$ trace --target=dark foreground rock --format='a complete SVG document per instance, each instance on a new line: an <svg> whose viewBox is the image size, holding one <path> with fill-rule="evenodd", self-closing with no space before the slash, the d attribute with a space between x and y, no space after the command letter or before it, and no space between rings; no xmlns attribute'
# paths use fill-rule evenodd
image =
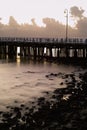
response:
<svg viewBox="0 0 87 130"><path fill-rule="evenodd" d="M78 75L79 79L76 78L75 74L69 74L65 75L57 74L51 74L46 76L47 78L55 76L59 76L61 75L65 82L60 83L60 85L66 84L67 86L66 88L56 89L53 93L49 94L51 93L46 92L46 96L50 97L49 101L47 98L43 97L38 98L37 102L32 102L32 107L29 106L25 104L21 104L20 107L8 107L9 111L7 112L0 112L0 120L1 118L0 125L0 130L87 130L87 72L83 73L85 74L80 74Z"/></svg>

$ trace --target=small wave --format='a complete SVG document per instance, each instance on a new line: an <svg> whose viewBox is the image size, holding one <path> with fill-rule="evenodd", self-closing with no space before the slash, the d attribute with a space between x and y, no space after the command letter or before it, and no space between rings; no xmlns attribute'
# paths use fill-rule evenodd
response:
<svg viewBox="0 0 87 130"><path fill-rule="evenodd" d="M29 85L29 83L25 82L25 83L17 85L16 84L13 88L12 86L12 89L24 87L26 86L27 88Z"/></svg>
<svg viewBox="0 0 87 130"><path fill-rule="evenodd" d="M29 71L27 71L25 72L23 73L35 73L37 72Z"/></svg>
<svg viewBox="0 0 87 130"><path fill-rule="evenodd" d="M45 86L43 85L48 86L48 83L38 82L34 85L37 86Z"/></svg>

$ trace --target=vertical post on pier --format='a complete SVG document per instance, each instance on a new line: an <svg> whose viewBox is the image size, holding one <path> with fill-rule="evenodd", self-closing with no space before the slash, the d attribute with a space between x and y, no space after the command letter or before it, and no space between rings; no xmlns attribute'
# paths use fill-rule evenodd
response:
<svg viewBox="0 0 87 130"><path fill-rule="evenodd" d="M77 49L75 47L74 52L74 58L77 58Z"/></svg>
<svg viewBox="0 0 87 130"><path fill-rule="evenodd" d="M83 58L85 58L85 49L83 47Z"/></svg>
<svg viewBox="0 0 87 130"><path fill-rule="evenodd" d="M6 45L3 45L2 48L2 58L6 58Z"/></svg>
<svg viewBox="0 0 87 130"><path fill-rule="evenodd" d="M40 57L40 47L38 47L38 57Z"/></svg>
<svg viewBox="0 0 87 130"><path fill-rule="evenodd" d="M52 48L49 48L50 56L51 59L52 57Z"/></svg>
<svg viewBox="0 0 87 130"><path fill-rule="evenodd" d="M57 54L58 59L60 56L59 52L60 54L60 52L58 47Z"/></svg>
<svg viewBox="0 0 87 130"><path fill-rule="evenodd" d="M69 56L69 50L66 46L66 58L70 57Z"/></svg>
<svg viewBox="0 0 87 130"><path fill-rule="evenodd" d="M29 47L27 45L25 49L26 52L26 56L29 56Z"/></svg>
<svg viewBox="0 0 87 130"><path fill-rule="evenodd" d="M36 55L37 51L35 46L33 49L34 55L34 59L36 59Z"/></svg>
<svg viewBox="0 0 87 130"><path fill-rule="evenodd" d="M30 46L27 46L27 55L29 58L30 54Z"/></svg>
<svg viewBox="0 0 87 130"><path fill-rule="evenodd" d="M87 57L87 47L86 49L86 59Z"/></svg>

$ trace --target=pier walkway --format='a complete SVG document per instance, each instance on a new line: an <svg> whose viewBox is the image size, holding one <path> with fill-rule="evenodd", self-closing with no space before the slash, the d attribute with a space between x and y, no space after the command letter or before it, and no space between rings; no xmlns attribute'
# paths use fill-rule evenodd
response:
<svg viewBox="0 0 87 130"><path fill-rule="evenodd" d="M20 57L29 57L29 58L33 57L34 59L39 58L58 58L56 59L63 58L81 58L86 59L87 57L87 39L84 39L86 40L76 38L68 39L67 43L66 40L62 38L58 39L59 38L23 38L15 37L17 38L13 37L0 37L0 58L4 57L6 58L7 56L11 58L13 57L17 57L17 55L20 55Z"/></svg>

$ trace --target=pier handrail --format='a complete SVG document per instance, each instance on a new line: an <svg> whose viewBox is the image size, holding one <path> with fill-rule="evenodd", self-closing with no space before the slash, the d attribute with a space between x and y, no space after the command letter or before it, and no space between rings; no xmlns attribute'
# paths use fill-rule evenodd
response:
<svg viewBox="0 0 87 130"><path fill-rule="evenodd" d="M66 39L64 38L40 38L26 37L0 37L0 42L25 42L38 43L60 43L63 44L61 43L66 43ZM73 44L78 43L84 43L82 44L86 43L87 45L87 39L75 38L69 38L67 42L68 43L72 43L70 44L75 43Z"/></svg>

